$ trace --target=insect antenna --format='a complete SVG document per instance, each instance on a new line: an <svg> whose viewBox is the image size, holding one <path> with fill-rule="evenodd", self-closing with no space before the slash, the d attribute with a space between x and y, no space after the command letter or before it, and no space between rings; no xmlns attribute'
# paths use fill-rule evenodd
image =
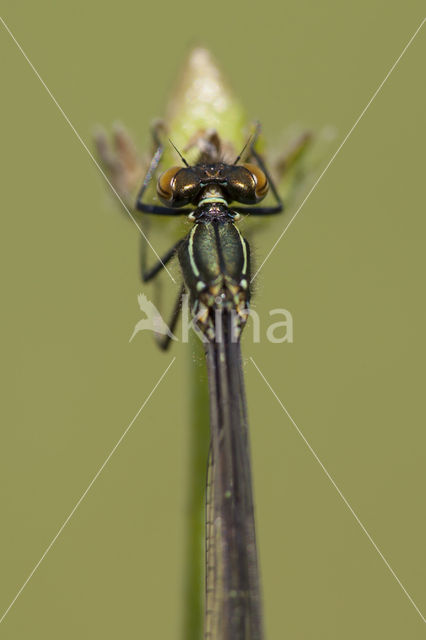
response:
<svg viewBox="0 0 426 640"><path fill-rule="evenodd" d="M169 141L172 146L178 154L181 159L187 168L189 165L185 158L183 156L175 145L169 137Z"/></svg>
<svg viewBox="0 0 426 640"><path fill-rule="evenodd" d="M236 165L238 163L242 156L249 143L253 138L253 134L251 134L247 140L241 151L235 160L233 164L234 165Z"/></svg>
<svg viewBox="0 0 426 640"><path fill-rule="evenodd" d="M260 130L260 124L261 123L257 122L255 124L255 128L254 133L250 135L248 139L240 153L237 157L233 164L236 165L241 158L245 150L249 143L250 142L254 139L253 145L254 145L258 137Z"/></svg>

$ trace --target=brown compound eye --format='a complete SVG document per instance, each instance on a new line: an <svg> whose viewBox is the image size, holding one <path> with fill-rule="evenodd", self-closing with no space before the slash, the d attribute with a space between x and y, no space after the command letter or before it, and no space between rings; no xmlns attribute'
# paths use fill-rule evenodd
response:
<svg viewBox="0 0 426 640"><path fill-rule="evenodd" d="M160 198L168 203L173 200L174 192L174 183L176 174L183 168L178 166L174 166L164 172L159 176L157 184L157 192Z"/></svg>
<svg viewBox="0 0 426 640"><path fill-rule="evenodd" d="M174 166L162 173L159 178L157 184L157 191L158 195L162 201L172 207L180 207L192 202L199 192L201 188L199 177L191 168L183 168L178 166Z"/></svg>
<svg viewBox="0 0 426 640"><path fill-rule="evenodd" d="M264 198L268 192L269 186L267 178L264 172L256 165L250 163L246 163L242 165L251 173L255 180L255 186L256 202L257 202Z"/></svg>
<svg viewBox="0 0 426 640"><path fill-rule="evenodd" d="M224 188L232 200L245 204L255 204L261 200L266 194L268 190L268 184L266 176L260 168L254 165L249 163L240 165L231 165L226 168L226 184L224 181Z"/></svg>

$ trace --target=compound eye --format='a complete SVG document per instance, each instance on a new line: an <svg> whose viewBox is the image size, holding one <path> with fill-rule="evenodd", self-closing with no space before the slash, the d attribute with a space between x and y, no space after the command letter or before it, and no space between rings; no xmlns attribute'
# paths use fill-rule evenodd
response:
<svg viewBox="0 0 426 640"><path fill-rule="evenodd" d="M164 172L159 176L157 184L157 192L160 198L166 203L171 204L174 198L174 187L176 174L182 169L182 167L174 166Z"/></svg>
<svg viewBox="0 0 426 640"><path fill-rule="evenodd" d="M255 184L254 188L257 202L264 198L268 192L269 186L268 181L264 172L256 165L250 163L246 163L241 165L248 170L254 178Z"/></svg>
<svg viewBox="0 0 426 640"><path fill-rule="evenodd" d="M256 201L255 189L256 183L254 177L248 169L241 165L227 167L226 175L226 184L225 189L231 199L244 204L254 204Z"/></svg>
<svg viewBox="0 0 426 640"><path fill-rule="evenodd" d="M161 200L170 206L175 207L181 207L193 201L198 194L201 188L199 177L191 168L173 167L161 174L157 184L157 192Z"/></svg>

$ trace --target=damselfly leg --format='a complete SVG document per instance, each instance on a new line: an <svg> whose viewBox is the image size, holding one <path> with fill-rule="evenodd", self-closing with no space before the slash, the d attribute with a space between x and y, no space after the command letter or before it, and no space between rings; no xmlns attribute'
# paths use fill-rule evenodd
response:
<svg viewBox="0 0 426 640"><path fill-rule="evenodd" d="M168 207L161 205L155 205L143 202L143 198L151 182L160 163L164 151L164 147L159 138L158 129L154 127L152 130L153 141L156 148L144 180L136 199L136 209L142 212L147 213L161 215L170 215L174 216L178 215L189 214L193 209L179 209Z"/></svg>
<svg viewBox="0 0 426 640"><path fill-rule="evenodd" d="M249 148L249 158L254 158L259 167L262 169L267 179L273 196L276 202L276 205L267 207L249 207L245 208L239 207L233 207L234 210L240 213L248 213L251 215L268 215L281 213L284 209L284 205L269 171L261 155L256 151L256 144L260 131L260 126L257 122L254 135Z"/></svg>

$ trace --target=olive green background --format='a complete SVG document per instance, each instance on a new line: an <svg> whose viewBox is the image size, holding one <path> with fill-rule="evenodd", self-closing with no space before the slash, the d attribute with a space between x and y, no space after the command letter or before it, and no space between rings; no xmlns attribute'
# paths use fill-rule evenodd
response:
<svg viewBox="0 0 426 640"><path fill-rule="evenodd" d="M21 640L148 638L176 640L181 623L190 369L187 345L177 345L169 355L158 352L148 332L127 343L139 314L136 296L142 289L137 272L139 233L118 210L91 160L4 28L0 26L1 88L1 225L2 379L0 473L1 509L0 546L0 610L5 610L174 355L174 365L0 626L0 639ZM244 342L267 635L270 640L421 639L426 631L423 622L248 359L254 359L421 610L425 612L425 461L424 354L425 341L424 260L424 65L426 32L422 30L261 272L257 282L255 305L266 327L269 309L283 307L293 312L294 344L253 344L248 332ZM242 3L46 2L2 2L3 17L87 145L94 123L125 122L142 147L147 146L149 122L161 114L177 71L192 43L203 43L213 51L251 117L260 118L269 146L293 121L315 128L334 125L339 133L327 154L332 154L422 20L422 3L352 2ZM273 219L254 246L258 264L290 217Z"/></svg>

